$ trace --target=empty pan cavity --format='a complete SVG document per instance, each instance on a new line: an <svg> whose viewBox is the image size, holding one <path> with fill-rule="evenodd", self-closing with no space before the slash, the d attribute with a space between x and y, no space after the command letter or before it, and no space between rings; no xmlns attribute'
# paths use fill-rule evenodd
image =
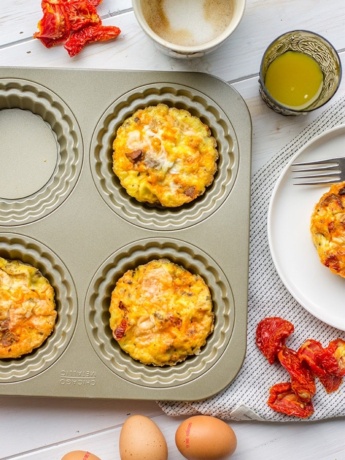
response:
<svg viewBox="0 0 345 460"><path fill-rule="evenodd" d="M47 215L55 209L68 197L78 178L82 163L82 138L77 122L69 108L57 95L48 89L38 84L19 79L1 79L0 84L0 134L2 141L0 152L0 168L3 179L0 186L0 225L16 225L32 222Z"/></svg>
<svg viewBox="0 0 345 460"><path fill-rule="evenodd" d="M55 170L58 158L58 146L56 141L56 137L50 127L38 116L27 110L15 109L0 110L0 132L2 147L4 154L0 156L0 169L2 172L2 179L0 183L0 197L3 199L11 199L13 200L25 198L35 193L43 188L49 181Z"/></svg>

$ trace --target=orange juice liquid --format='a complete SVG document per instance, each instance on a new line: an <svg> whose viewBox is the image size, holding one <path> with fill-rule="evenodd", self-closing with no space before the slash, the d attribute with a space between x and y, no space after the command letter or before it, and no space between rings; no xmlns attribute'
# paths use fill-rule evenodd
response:
<svg viewBox="0 0 345 460"><path fill-rule="evenodd" d="M323 74L321 69L317 62L310 56L299 52L288 51L275 59L269 66L266 73L265 84L268 91L277 102L292 109L301 110L307 107L317 99L321 91L323 83Z"/></svg>

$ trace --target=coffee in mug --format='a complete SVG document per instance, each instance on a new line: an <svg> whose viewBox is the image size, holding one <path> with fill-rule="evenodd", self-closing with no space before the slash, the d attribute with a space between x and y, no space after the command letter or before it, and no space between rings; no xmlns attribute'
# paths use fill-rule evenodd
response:
<svg viewBox="0 0 345 460"><path fill-rule="evenodd" d="M138 21L145 31L161 50L170 55L177 57L187 57L200 56L218 47L235 29L241 20L245 6L245 0L133 0L134 11Z"/></svg>

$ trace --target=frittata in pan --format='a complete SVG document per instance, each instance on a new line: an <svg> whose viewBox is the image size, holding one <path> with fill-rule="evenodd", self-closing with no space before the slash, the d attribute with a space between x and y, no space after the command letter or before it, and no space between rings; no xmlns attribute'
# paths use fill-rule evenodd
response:
<svg viewBox="0 0 345 460"><path fill-rule="evenodd" d="M329 191L324 194L316 205L311 218L311 231L313 242L317 250L321 262L330 269L332 273L345 277L345 182L335 184L330 187Z"/></svg>
<svg viewBox="0 0 345 460"><path fill-rule="evenodd" d="M14 260L7 260L0 257L0 359L11 358L18 358L41 346L54 329L57 313L55 307L55 292L48 280L33 266Z"/></svg>
<svg viewBox="0 0 345 460"><path fill-rule="evenodd" d="M211 134L210 128L197 117L192 115L185 109L170 108L164 104L160 104L138 110L121 125L117 131L113 146L113 171L129 195L140 202L144 202L165 207L178 207L194 200L205 192L206 188L213 182L217 167L218 152L215 139Z"/></svg>
<svg viewBox="0 0 345 460"><path fill-rule="evenodd" d="M209 288L201 277L166 259L156 259L126 272L117 282L112 294L110 308L110 326L113 332L113 336L121 348L134 359L146 365L165 366L172 366L179 362L184 361L188 356L198 354L202 346L206 344L207 338L213 330L214 320L213 305Z"/></svg>

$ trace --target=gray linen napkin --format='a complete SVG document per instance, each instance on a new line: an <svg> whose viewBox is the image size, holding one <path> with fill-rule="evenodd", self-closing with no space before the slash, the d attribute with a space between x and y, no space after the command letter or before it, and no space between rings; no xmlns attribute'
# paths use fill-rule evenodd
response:
<svg viewBox="0 0 345 460"><path fill-rule="evenodd" d="M159 405L166 414L170 416L204 414L211 415L227 420L298 421L309 421L335 417L345 416L345 380L337 392L328 395L317 379L317 391L313 401L315 413L307 419L298 419L275 412L267 406L268 390L273 384L290 380L288 374L278 363L270 365L257 348L255 342L255 333L258 322L266 316L279 316L292 322L295 327L294 333L288 338L287 345L296 350L308 337L319 341L325 346L332 340L338 337L345 339L345 333L325 324L306 311L288 292L278 276L269 251L266 228L268 207L272 191L281 171L293 154L303 147L308 141L326 130L345 123L345 97L343 97L327 109L252 177L250 252L247 347L246 357L239 373L234 381L217 395L205 400L196 402L176 402L158 401Z"/></svg>

